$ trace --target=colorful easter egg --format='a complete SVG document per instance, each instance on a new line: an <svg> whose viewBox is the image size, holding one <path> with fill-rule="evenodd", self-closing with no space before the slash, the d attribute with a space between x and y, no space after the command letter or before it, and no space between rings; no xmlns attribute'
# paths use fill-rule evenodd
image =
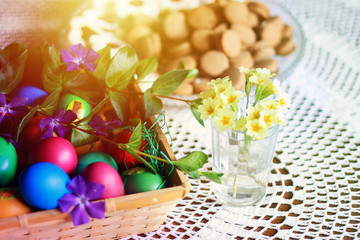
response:
<svg viewBox="0 0 360 240"><path fill-rule="evenodd" d="M38 145L39 144L41 140L40 139L42 135L42 132L40 128L40 121L45 117L35 116L29 121L21 132L20 139L21 139L24 146L27 150L30 150L34 148L34 146Z"/></svg>
<svg viewBox="0 0 360 240"><path fill-rule="evenodd" d="M49 95L45 91L39 88L32 86L23 86L13 90L10 95L10 97L18 96L19 97L24 97L28 98L28 99L25 104L29 106L35 106L42 103L46 98Z"/></svg>
<svg viewBox="0 0 360 240"><path fill-rule="evenodd" d="M164 184L163 185L163 180L161 176L150 171L149 169L141 167L134 167L136 168L129 169L125 171L121 175L125 183L125 190L126 194L129 194L141 192L151 191L163 188Z"/></svg>
<svg viewBox="0 0 360 240"><path fill-rule="evenodd" d="M17 157L17 153L15 147L6 139L2 137L0 137L0 187L6 186L12 181L15 176L18 161Z"/></svg>
<svg viewBox="0 0 360 240"><path fill-rule="evenodd" d="M58 166L62 169L68 174L72 174L75 170L77 165L77 156L76 151L73 145L67 140L63 138L59 137L51 137L43 140L37 145L32 154L31 158L31 162L35 163L40 162L47 162L52 163Z"/></svg>
<svg viewBox="0 0 360 240"><path fill-rule="evenodd" d="M105 148L105 152L112 156L119 165L120 168L124 170L125 169L133 168L133 167L141 165L141 162L140 162L134 157L124 150L120 149L116 145L112 144L107 144ZM131 136L132 132L128 131L123 131L114 137L112 140L118 143L128 143ZM141 151L146 143L146 141L142 139L140 148L137 150Z"/></svg>
<svg viewBox="0 0 360 240"><path fill-rule="evenodd" d="M81 98L75 95L71 94L67 93L69 94L64 94L60 99L58 105L59 108L64 108L66 112L66 110L71 110L77 115L78 119L81 119L85 117L91 112L92 108L92 106L84 100Z"/></svg>
<svg viewBox="0 0 360 240"><path fill-rule="evenodd" d="M114 159L108 154L102 152L98 152L94 151L83 155L80 157L79 156L77 167L75 173L76 175L81 173L85 167L92 163L97 162L104 162L110 164L117 172L118 170L118 168L116 163Z"/></svg>
<svg viewBox="0 0 360 240"><path fill-rule="evenodd" d="M71 181L69 177L66 172L56 165L51 163L45 162L39 162L31 165L22 171L19 177L19 191L26 202L30 205L36 208L41 209L53 209L58 207L58 200L63 197L67 193L71 193L66 187Z"/></svg>
<svg viewBox="0 0 360 240"><path fill-rule="evenodd" d="M100 199L104 199L114 197L123 196L125 193L122 180L119 174L110 164L103 162L95 162L85 167L81 174L82 177L87 180L93 182L104 185L106 189Z"/></svg>
<svg viewBox="0 0 360 240"><path fill-rule="evenodd" d="M0 189L0 219L3 218L11 217L23 214L29 213L31 210L28 205L26 205L17 189L15 188L2 188L4 189Z"/></svg>

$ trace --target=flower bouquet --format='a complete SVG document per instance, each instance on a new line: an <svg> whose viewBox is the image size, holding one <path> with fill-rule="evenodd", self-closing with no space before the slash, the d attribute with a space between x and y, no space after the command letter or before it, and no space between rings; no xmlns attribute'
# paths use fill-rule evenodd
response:
<svg viewBox="0 0 360 240"><path fill-rule="evenodd" d="M285 124L284 114L290 103L286 93L281 89L279 80L271 80L274 75L267 69L250 69L240 66L239 71L245 74L246 83L245 88L245 93L234 89L228 77L210 81L211 88L200 94L197 107L198 113L197 117L199 121L211 119L212 126L213 170L223 173L220 183L213 183L214 194L222 201L229 204L239 206L249 205L257 202L264 196L270 170L280 124Z"/></svg>
<svg viewBox="0 0 360 240"><path fill-rule="evenodd" d="M10 199L16 200L14 212L0 214L0 237L26 238L30 236L41 239L50 236L57 238L73 236L82 237L98 236L104 237L120 237L154 230L164 219L167 213L190 189L183 172L195 178L203 176L220 183L221 174L214 172L203 172L198 170L207 162L208 156L202 152L196 151L176 160L161 129L163 118L161 97L169 97L176 89L193 71L184 69L180 63L178 69L161 75L144 93L139 90L137 83L157 69L158 63L154 56L140 61L131 47L121 47L113 57L108 46L96 52L79 44L70 46L70 51L47 44L40 47L27 47L21 44L12 44L0 50L0 158L1 162L0 175L0 183L1 191L0 206L5 206L6 201ZM197 101L189 101L188 103L196 116Z"/></svg>

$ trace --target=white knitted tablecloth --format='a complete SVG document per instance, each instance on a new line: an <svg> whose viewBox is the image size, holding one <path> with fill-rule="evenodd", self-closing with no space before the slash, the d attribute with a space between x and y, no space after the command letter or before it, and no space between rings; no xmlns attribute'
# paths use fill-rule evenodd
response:
<svg viewBox="0 0 360 240"><path fill-rule="evenodd" d="M360 72L360 0L277 0L277 2L294 15L302 27L306 38L305 53L303 59L292 74L283 82L292 99L293 104L287 115L288 123L280 132L269 186L265 198L255 206L236 208L220 204L211 192L209 182L204 179L200 181L190 179L192 186L189 195L179 203L168 216L166 221L157 231L130 237L125 239L214 239L218 240L229 239L353 239L360 238ZM211 161L211 136L209 127L203 128L195 121L187 107L181 104L168 102L165 109L175 152L178 158L191 151L200 150L209 154Z"/></svg>

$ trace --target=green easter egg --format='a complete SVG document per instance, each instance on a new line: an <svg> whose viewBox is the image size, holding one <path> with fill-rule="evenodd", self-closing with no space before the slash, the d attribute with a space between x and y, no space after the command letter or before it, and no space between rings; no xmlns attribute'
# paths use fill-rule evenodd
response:
<svg viewBox="0 0 360 240"><path fill-rule="evenodd" d="M92 106L84 100L81 98L75 95L71 94L67 93L69 94L65 94L60 98L58 106L60 109L63 108L66 110L71 110L75 113L77 114L79 120L87 116L91 112L92 108Z"/></svg>
<svg viewBox="0 0 360 240"><path fill-rule="evenodd" d="M6 186L12 181L15 176L17 165L18 160L17 159L17 154L14 146L13 146L11 142L2 137L0 137L0 187L2 187Z"/></svg>
<svg viewBox="0 0 360 240"><path fill-rule="evenodd" d="M118 170L118 168L116 163L114 159L108 154L102 152L98 152L94 151L95 152L90 152L79 157L77 167L75 171L75 174L81 174L81 173L85 167L92 163L97 162L103 162L107 163L113 167L117 172Z"/></svg>
<svg viewBox="0 0 360 240"><path fill-rule="evenodd" d="M136 167L131 169L126 170L122 173L122 177L125 184L125 193L128 194L151 191L163 188L163 180L161 176L157 174L155 174L149 170L145 168L141 167Z"/></svg>

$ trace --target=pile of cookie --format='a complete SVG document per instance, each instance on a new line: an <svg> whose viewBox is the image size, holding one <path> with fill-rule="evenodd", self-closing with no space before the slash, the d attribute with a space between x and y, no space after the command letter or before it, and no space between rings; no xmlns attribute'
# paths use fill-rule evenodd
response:
<svg viewBox="0 0 360 240"><path fill-rule="evenodd" d="M174 11L167 10L160 14L159 18L153 21L136 21L142 23L132 26L126 37L125 41L134 47L141 58L159 56L160 71L164 72L175 69L181 60L188 69L197 68L201 71L196 79L187 79L174 94L181 95L190 95L206 90L211 79L229 75L235 88L240 89L244 88L244 76L238 72L238 66L267 68L276 73L278 69L278 63L274 57L276 55L288 55L296 48L292 36L292 30L290 26L285 24L280 16L271 16L269 7L261 2L251 1L244 2L225 0L217 0L216 2L195 8Z"/></svg>

